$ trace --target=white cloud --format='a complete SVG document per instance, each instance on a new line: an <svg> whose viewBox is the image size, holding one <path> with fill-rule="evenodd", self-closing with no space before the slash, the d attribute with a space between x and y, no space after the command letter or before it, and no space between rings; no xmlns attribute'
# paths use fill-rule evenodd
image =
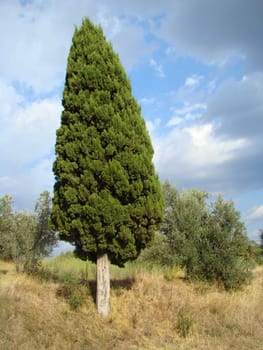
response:
<svg viewBox="0 0 263 350"><path fill-rule="evenodd" d="M225 80L218 88L216 94L209 98L207 102L207 110L205 116L205 121L216 121L220 126L217 131L230 137L250 137L254 138L257 134L260 138L262 137L263 123L263 72L257 73L251 74L244 79L239 80L229 79Z"/></svg>
<svg viewBox="0 0 263 350"><path fill-rule="evenodd" d="M250 210L251 211L247 214L246 219L247 220L251 221L252 220L257 220L261 219L262 221L263 217L263 205L256 207Z"/></svg>
<svg viewBox="0 0 263 350"><path fill-rule="evenodd" d="M3 123L3 120L8 118L13 114L15 110L15 106L23 101L23 100L22 96L18 95L14 87L10 85L8 85L4 84L0 79L0 102L1 106L0 115L0 119Z"/></svg>
<svg viewBox="0 0 263 350"><path fill-rule="evenodd" d="M162 65L157 63L154 59L151 58L150 61L150 65L158 75L160 78L164 78L165 77L165 73L164 72L163 67Z"/></svg>
<svg viewBox="0 0 263 350"><path fill-rule="evenodd" d="M206 104L202 103L198 103L192 104L188 103L184 103L184 106L180 108L172 107L171 109L173 113L173 117L169 120L166 126L170 127L171 126L175 126L181 124L182 122L186 123L187 122L196 120L201 117L206 109Z"/></svg>
<svg viewBox="0 0 263 350"><path fill-rule="evenodd" d="M243 139L233 140L223 140L217 139L215 135L215 131L212 124L207 124L203 125L193 126L185 129L190 134L193 145L197 151L193 153L197 153L199 149L201 157L195 158L194 154L194 159L203 159L203 164L208 163L222 163L233 158L236 151L238 151L247 146L247 142Z"/></svg>
<svg viewBox="0 0 263 350"><path fill-rule="evenodd" d="M1 148L5 150L2 160L9 164L12 163L17 167L34 161L50 153L53 148L55 136L55 131L58 126L61 107L58 99L46 99L39 102L35 102L27 107L22 107L17 105L17 109L4 124L1 123L0 138L0 142Z"/></svg>
<svg viewBox="0 0 263 350"><path fill-rule="evenodd" d="M23 97L16 92L14 88L1 83L0 105L6 103L6 107L1 110L0 121L0 146L2 150L0 160L0 195L8 193L16 198L16 202L32 205L30 201L38 195L41 191L50 187L53 181L51 171L55 140L55 133L60 121L61 105L60 100L55 97L38 101L28 104Z"/></svg>
<svg viewBox="0 0 263 350"><path fill-rule="evenodd" d="M44 186L48 186L52 181L52 155L55 139L55 130L59 124L60 102L57 97L42 97L60 94L64 80L67 57L75 24L79 26L83 17L88 16L96 23L102 24L106 36L111 42L129 73L142 62L149 62L154 72L167 79L158 81L160 86L147 86L148 81L140 84L140 93L144 96L148 94L143 88L151 89L151 96L163 96L168 89L175 90L172 103L173 109L169 111L165 101L155 98L140 100L152 120L147 121L148 130L152 133L156 152L155 157L159 172L175 179L176 184L191 186L203 185L213 190L238 186L240 191L249 187L262 188L262 112L263 90L262 69L263 55L261 34L262 30L262 1L257 1L252 5L238 0L213 2L206 0L183 2L178 0L161 2L157 0L151 1L151 6L145 1L124 2L119 0L105 1L79 0L77 7L75 1L33 0L22 6L20 1L0 1L0 44L1 48L0 65L0 143L2 151L0 159L0 192L13 190L20 197L29 198L30 188L36 193ZM201 67L201 73L192 74L193 70L188 69L194 57L195 71L200 63L227 64L232 57L239 58L240 66L246 65L241 79L221 82L225 78L222 67L216 72L210 67L206 77L207 67ZM186 63L173 82L169 75L172 64L176 65L186 52ZM155 116L172 116L167 122ZM158 131L167 132L165 136L157 138ZM162 122L171 128L162 131ZM142 73L138 68L136 78ZM181 80L181 88L175 85ZM156 35L162 39L158 43ZM235 10L235 16L230 15ZM162 62L169 62L167 66Z"/></svg>
<svg viewBox="0 0 263 350"><path fill-rule="evenodd" d="M156 102L156 99L152 97L150 98L149 98L143 97L145 98L141 98L139 101L140 105L141 104L147 105L152 104Z"/></svg>
<svg viewBox="0 0 263 350"><path fill-rule="evenodd" d="M213 124L205 124L203 125L195 125L187 128L183 127L174 128L167 134L158 138L153 138L153 142L155 147L155 162L157 170L161 174L163 179L169 178L177 186L181 188L187 184L188 187L206 188L207 190L216 191L222 184L224 176L225 168L229 162L233 161L243 149L248 145L245 139L230 140L228 141L217 138Z"/></svg>
<svg viewBox="0 0 263 350"><path fill-rule="evenodd" d="M1 53L0 62L0 144L2 151L0 159L0 194L8 193L14 196L19 205L24 206L32 205L32 200L41 190L51 186L53 178L51 169L55 142L55 132L58 126L61 109L61 103L57 95L61 91L65 75L67 58L75 25L79 26L83 17L88 15L95 23L99 23L103 26L105 35L112 43L126 69L130 69L143 59L151 55L156 46L153 41L147 42L143 25L130 16L121 16L122 12L133 13L136 8L141 6L139 2L127 7L117 1L109 6L108 2L95 3L90 0L80 0L77 7L75 1L58 2L53 0L41 1L35 0L23 4L18 1L0 2L0 29L2 34L0 38ZM153 121L152 128L158 127L158 121ZM154 3L151 12L155 8Z"/></svg>
<svg viewBox="0 0 263 350"><path fill-rule="evenodd" d="M125 67L129 70L141 61L146 59L157 48L156 41L146 39L147 32L152 29L152 34L156 34L156 26L159 25L158 34L170 42L175 43L178 49L205 58L212 56L221 60L236 52L244 52L250 65L258 65L262 60L262 52L260 42L260 29L262 25L260 14L262 5L258 2L253 6L246 4L239 5L235 0L231 3L223 1L216 4L206 0L201 0L197 8L193 2L187 3L176 1L170 1L164 2L152 1L150 7L146 2L138 1L124 4L118 0L109 3L105 1L96 2L89 0L78 0L78 7L73 0L62 2L48 1L31 1L23 5L18 1L0 2L0 9L1 16L0 27L1 33L9 33L0 37L1 54L0 61L0 75L9 81L17 80L25 83L25 87L32 87L35 93L51 92L63 83L67 56L75 24L79 25L83 16L88 16L97 23L101 23L104 27L106 36L112 41L114 47L119 54ZM154 66L160 77L165 77L164 69L161 64L154 61ZM234 7L236 15L231 20L227 20ZM193 78L189 78L188 84L194 84ZM239 19L245 18L247 25ZM222 27L221 23L227 24Z"/></svg>
<svg viewBox="0 0 263 350"><path fill-rule="evenodd" d="M126 17L121 17L114 15L109 14L110 10L104 5L100 10L95 17L97 23L99 23L103 27L105 34L107 38L112 44L115 51L119 54L121 61L125 68L129 71L140 62L148 57L156 48L156 44L152 42L150 44L145 38L145 29L139 23L135 22L130 18Z"/></svg>
<svg viewBox="0 0 263 350"><path fill-rule="evenodd" d="M189 87L193 88L198 86L200 82L204 77L199 75L193 75L191 76L186 78L185 82L185 86L188 87Z"/></svg>
<svg viewBox="0 0 263 350"><path fill-rule="evenodd" d="M59 85L64 77L65 66L66 62L66 55L69 47L70 39L70 34L73 30L73 26L65 26L60 22L61 18L56 18L56 14L52 12L52 8L43 7L39 2L33 2L24 7L17 2L11 1L9 2L1 2L0 8L1 14L0 29L2 34L8 32L8 35L1 35L0 40L1 49L0 66L0 75L10 82L15 81L23 82L27 88L33 88L34 92L38 93L51 91Z"/></svg>
<svg viewBox="0 0 263 350"><path fill-rule="evenodd" d="M178 116L171 118L166 125L167 126L176 126L182 123L183 121L184 120L180 117L176 117Z"/></svg>
<svg viewBox="0 0 263 350"><path fill-rule="evenodd" d="M102 25L106 36L112 43L114 48L119 54L125 68L129 70L141 60L149 56L157 46L152 42L146 42L144 27L125 17L119 15L123 12L133 11L132 7L119 4L117 11L105 1L99 3L89 0L79 0L78 5L72 0L61 2L47 0L46 2L38 1L31 1L23 5L18 1L0 2L0 30L2 34L0 37L1 54L0 61L0 77L9 83L16 81L24 84L25 88L31 89L35 95L52 92L63 84L68 54L75 25L79 26L83 17L88 16L95 22ZM8 36L3 34L8 32Z"/></svg>
<svg viewBox="0 0 263 350"><path fill-rule="evenodd" d="M146 126L150 134L153 134L156 129L160 126L161 120L160 118L157 118L153 120L146 120Z"/></svg>
<svg viewBox="0 0 263 350"><path fill-rule="evenodd" d="M43 158L38 160L37 160L33 167L29 168L21 168L18 174L13 174L13 179L16 181L13 185L8 192L15 200L15 207L20 209L25 208L33 209L36 201L42 191L47 190L51 192L53 191L53 187L54 179L52 174L52 170L53 156L47 156Z"/></svg>

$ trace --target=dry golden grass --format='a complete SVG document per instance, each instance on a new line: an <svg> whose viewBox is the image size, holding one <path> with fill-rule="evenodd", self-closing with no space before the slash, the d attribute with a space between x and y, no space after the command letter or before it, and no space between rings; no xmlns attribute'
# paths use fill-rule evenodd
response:
<svg viewBox="0 0 263 350"><path fill-rule="evenodd" d="M254 272L255 277L252 284L242 291L230 294L204 284L190 284L178 278L168 282L160 273L138 273L132 285L113 286L111 293L111 313L109 318L101 319L97 314L92 296L88 295L85 305L76 311L71 310L69 304L62 298L57 296L58 284L47 282L40 283L36 278L16 273L12 264L0 262L0 349L22 349L71 349L108 350L112 349L125 350L152 350L156 349L177 350L218 350L239 349L262 350L263 334L263 267L257 268Z"/></svg>

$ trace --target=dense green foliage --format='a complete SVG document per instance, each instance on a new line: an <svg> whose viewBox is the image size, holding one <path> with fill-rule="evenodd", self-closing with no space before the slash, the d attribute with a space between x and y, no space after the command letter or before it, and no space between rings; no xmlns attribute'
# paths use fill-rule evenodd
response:
<svg viewBox="0 0 263 350"><path fill-rule="evenodd" d="M158 239L151 248L144 251L142 257L147 260L155 259L158 263L163 264L167 261L169 265L176 264L184 268L188 277L192 279L204 280L218 283L222 285L227 289L233 289L238 288L248 281L250 277L250 273L249 269L252 261L257 254L257 247L248 240L244 224L240 220L240 213L236 210L232 201L225 201L221 195L214 203L208 204L208 194L204 192L196 190L189 190L181 193L167 182L164 182L163 189L165 200L165 211L164 222L161 228L161 235L157 236ZM162 252L166 252L164 259Z"/></svg>
<svg viewBox="0 0 263 350"><path fill-rule="evenodd" d="M153 238L156 227L161 221L163 210L162 191L152 163L153 148L137 103L132 95L131 86L118 57L103 35L102 29L94 25L86 18L80 28L75 30L68 60L67 71L63 97L63 110L61 118L61 127L57 130L56 151L56 159L53 167L55 179L52 219L53 227L59 231L61 239L68 241L74 245L76 254L81 258L96 261L97 255L107 253L111 262L120 266L129 260L135 259L139 253Z"/></svg>
<svg viewBox="0 0 263 350"><path fill-rule="evenodd" d="M10 196L6 195L0 198L0 256L3 257L10 257L9 241L12 234L14 228L14 224L12 206L12 199Z"/></svg>
<svg viewBox="0 0 263 350"><path fill-rule="evenodd" d="M51 214L52 200L48 191L43 191L40 196L36 203L35 207L35 211L36 225L34 245L33 250L37 255L48 256L50 255L54 247L57 243L57 236L55 232L50 227L49 221Z"/></svg>
<svg viewBox="0 0 263 350"><path fill-rule="evenodd" d="M159 232L156 232L153 244L148 247L142 251L138 259L138 264L145 265L151 268L160 267L166 267L171 268L176 265L181 265L178 255L174 254L173 250L172 250L170 245L170 241L167 236Z"/></svg>
<svg viewBox="0 0 263 350"><path fill-rule="evenodd" d="M263 253L263 231L261 228L259 231L260 242L260 246L261 248Z"/></svg>
<svg viewBox="0 0 263 350"><path fill-rule="evenodd" d="M40 258L49 254L57 241L54 231L50 230L48 226L48 222L50 217L51 207L51 199L48 191L45 191L40 194L40 197L36 204L35 213L27 212L29 211L13 212L12 205L12 198L9 196L0 197L0 257L11 259L16 263L17 270L30 271L35 268Z"/></svg>
<svg viewBox="0 0 263 350"><path fill-rule="evenodd" d="M263 231L261 228L258 233L259 235L259 239L260 239L259 243L253 242L252 247L251 245L252 255L253 253L255 257L256 255L256 261L259 265L263 264Z"/></svg>
<svg viewBox="0 0 263 350"><path fill-rule="evenodd" d="M252 261L254 261L254 265L262 265L263 263L263 250L258 242L252 240L252 241L249 242L249 255Z"/></svg>

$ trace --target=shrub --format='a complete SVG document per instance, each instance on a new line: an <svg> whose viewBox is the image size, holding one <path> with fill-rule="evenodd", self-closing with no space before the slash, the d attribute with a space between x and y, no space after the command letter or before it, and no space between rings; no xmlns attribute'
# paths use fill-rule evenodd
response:
<svg viewBox="0 0 263 350"><path fill-rule="evenodd" d="M88 292L87 294L87 290L88 289L83 286L72 284L66 284L58 287L56 294L58 297L62 297L63 298L67 301L70 306L72 310L76 310L85 304L85 303L87 299Z"/></svg>
<svg viewBox="0 0 263 350"><path fill-rule="evenodd" d="M186 337L188 336L191 331L193 327L193 320L191 316L186 313L182 312L180 312L177 317L177 329L180 336L185 338Z"/></svg>

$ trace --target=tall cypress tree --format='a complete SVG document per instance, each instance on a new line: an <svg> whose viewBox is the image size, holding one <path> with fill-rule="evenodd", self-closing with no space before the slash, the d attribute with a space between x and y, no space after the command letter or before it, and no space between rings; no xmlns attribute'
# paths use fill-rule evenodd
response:
<svg viewBox="0 0 263 350"><path fill-rule="evenodd" d="M75 28L68 60L66 78L62 102L64 107L61 118L61 127L57 130L56 149L56 159L53 166L55 177L53 207L51 219L54 228L60 232L60 238L75 245L75 253L82 259L97 262L97 306L100 313L107 316L109 309L109 300L101 300L106 293L109 299L109 273L107 278L105 271L109 270L109 262L122 267L126 261L136 259L142 249L152 241L155 231L162 218L163 210L163 203L161 187L152 162L153 150L140 108L132 95L131 85L117 55L104 37L102 29L92 24L89 19L84 19L80 28Z"/></svg>

